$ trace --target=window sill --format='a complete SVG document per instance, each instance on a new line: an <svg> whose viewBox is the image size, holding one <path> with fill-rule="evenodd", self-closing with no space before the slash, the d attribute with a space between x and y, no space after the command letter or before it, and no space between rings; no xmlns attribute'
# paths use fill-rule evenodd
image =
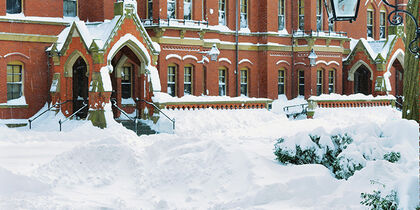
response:
<svg viewBox="0 0 420 210"><path fill-rule="evenodd" d="M5 108L28 108L28 105L26 104L11 104L4 103L0 104L0 109Z"/></svg>

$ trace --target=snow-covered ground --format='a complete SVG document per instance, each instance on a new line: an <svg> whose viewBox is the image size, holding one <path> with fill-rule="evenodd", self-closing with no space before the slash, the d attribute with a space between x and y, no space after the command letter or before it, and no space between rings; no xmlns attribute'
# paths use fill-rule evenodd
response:
<svg viewBox="0 0 420 210"><path fill-rule="evenodd" d="M286 104L300 104L302 99L287 102L280 100L273 102L273 110L225 110L165 111L168 115L176 118L176 130L174 134L163 133L155 135L138 137L131 131L116 123L109 123L108 128L101 130L84 121L65 122L63 132L58 132L58 119L63 116L48 115L34 122L34 129L20 128L10 129L0 123L0 209L366 209L360 203L360 192L370 193L380 186L371 184L371 180L386 185L386 190L395 189L398 193L401 209L414 209L418 204L418 151L419 127L417 123L401 119L401 113L389 107L375 108L354 108L318 109L313 120L288 120L281 109ZM397 164L381 160L368 162L365 167L347 180L339 180L323 165L283 165L277 162L273 153L274 145L278 138L299 135L303 132L312 133L320 130L326 133L349 133L359 142L368 139L376 141L378 149L400 152L402 156ZM168 123L162 122L162 127ZM371 153L376 154L375 148Z"/></svg>

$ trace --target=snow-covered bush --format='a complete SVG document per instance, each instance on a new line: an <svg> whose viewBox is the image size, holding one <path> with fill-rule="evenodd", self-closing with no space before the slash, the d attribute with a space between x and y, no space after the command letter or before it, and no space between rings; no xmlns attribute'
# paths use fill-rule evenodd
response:
<svg viewBox="0 0 420 210"><path fill-rule="evenodd" d="M352 150L348 149L350 150L345 150L341 153L340 153L335 161L334 160L333 167L333 172L338 179L347 179L352 176L353 176L355 172L362 169L366 165L366 161L361 153L356 150Z"/></svg>
<svg viewBox="0 0 420 210"><path fill-rule="evenodd" d="M392 163L399 162L397 161L401 158L401 154L398 152L392 152L388 153L384 155L384 159Z"/></svg>
<svg viewBox="0 0 420 210"><path fill-rule="evenodd" d="M389 194L384 197L382 197L381 192L380 190L374 190L373 193L361 193L361 196L362 200L360 203L371 208L371 209L378 210L397 210L398 208L398 202L397 193L394 189Z"/></svg>

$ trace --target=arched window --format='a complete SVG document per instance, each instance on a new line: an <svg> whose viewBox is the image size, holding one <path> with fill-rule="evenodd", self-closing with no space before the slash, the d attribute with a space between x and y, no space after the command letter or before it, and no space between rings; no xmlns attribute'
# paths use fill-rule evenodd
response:
<svg viewBox="0 0 420 210"><path fill-rule="evenodd" d="M172 64L168 66L167 84L167 93L172 96L175 97L176 95L176 78L177 66L173 64Z"/></svg>
<svg viewBox="0 0 420 210"><path fill-rule="evenodd" d="M282 68L278 71L278 95L280 95L285 94L285 70L286 69Z"/></svg>
<svg viewBox="0 0 420 210"><path fill-rule="evenodd" d="M328 76L328 89L329 93L335 93L335 69L331 69L330 71L329 69Z"/></svg>
<svg viewBox="0 0 420 210"><path fill-rule="evenodd" d="M221 67L220 69L219 67L219 96L226 96L227 94L227 69L225 67Z"/></svg>
<svg viewBox="0 0 420 210"><path fill-rule="evenodd" d="M317 89L316 87L317 94L318 96L322 94L323 92L323 71L324 70L321 69L317 70Z"/></svg>
<svg viewBox="0 0 420 210"><path fill-rule="evenodd" d="M184 95L191 95L193 92L193 66L191 65L186 65L184 68Z"/></svg>
<svg viewBox="0 0 420 210"><path fill-rule="evenodd" d="M125 99L132 98L132 93L133 73L133 69L131 64L127 64L122 67L121 76L121 88L122 98Z"/></svg>
<svg viewBox="0 0 420 210"><path fill-rule="evenodd" d="M240 83L241 95L246 96L248 96L248 83L249 79L248 74L248 69L246 68L242 68L240 71Z"/></svg>
<svg viewBox="0 0 420 210"><path fill-rule="evenodd" d="M380 29L379 27L380 35L380 39L385 39L386 37L386 22L387 14L385 9L384 6L382 6L380 12Z"/></svg>
<svg viewBox="0 0 420 210"><path fill-rule="evenodd" d="M192 0L184 0L184 19L187 20L191 20L192 18Z"/></svg>
<svg viewBox="0 0 420 210"><path fill-rule="evenodd" d="M63 16L68 17L73 17L77 16L77 0L64 0L63 3Z"/></svg>
<svg viewBox="0 0 420 210"><path fill-rule="evenodd" d="M226 25L226 0L219 0L219 24L222 25Z"/></svg>
<svg viewBox="0 0 420 210"><path fill-rule="evenodd" d="M279 31L284 30L285 26L285 0L279 0L278 3L278 29Z"/></svg>
<svg viewBox="0 0 420 210"><path fill-rule="evenodd" d="M298 29L300 30L304 30L304 0L298 0Z"/></svg>
<svg viewBox="0 0 420 210"><path fill-rule="evenodd" d="M370 38L374 38L374 13L373 8L370 4L367 11L367 37Z"/></svg>
<svg viewBox="0 0 420 210"><path fill-rule="evenodd" d="M176 17L176 1L174 0L168 0L167 3L167 18L170 19L175 19Z"/></svg>
<svg viewBox="0 0 420 210"><path fill-rule="evenodd" d="M7 64L7 98L8 102L10 100L17 99L23 96L23 84L24 80L23 79L24 67L23 63L22 63L18 61L14 61Z"/></svg>

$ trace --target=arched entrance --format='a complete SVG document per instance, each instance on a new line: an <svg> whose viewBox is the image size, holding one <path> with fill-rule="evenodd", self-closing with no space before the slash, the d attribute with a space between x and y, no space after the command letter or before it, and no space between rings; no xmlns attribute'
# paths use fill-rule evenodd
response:
<svg viewBox="0 0 420 210"><path fill-rule="evenodd" d="M73 82L73 113L75 112L84 106L84 104L88 104L88 82L87 65L83 58L79 57L75 62L72 68ZM82 118L86 118L88 113L88 107L87 107L80 112L76 114L77 117Z"/></svg>
<svg viewBox="0 0 420 210"><path fill-rule="evenodd" d="M361 93L367 95L371 94L371 82L370 80L371 76L371 72L363 65L361 65L354 73L354 93Z"/></svg>

